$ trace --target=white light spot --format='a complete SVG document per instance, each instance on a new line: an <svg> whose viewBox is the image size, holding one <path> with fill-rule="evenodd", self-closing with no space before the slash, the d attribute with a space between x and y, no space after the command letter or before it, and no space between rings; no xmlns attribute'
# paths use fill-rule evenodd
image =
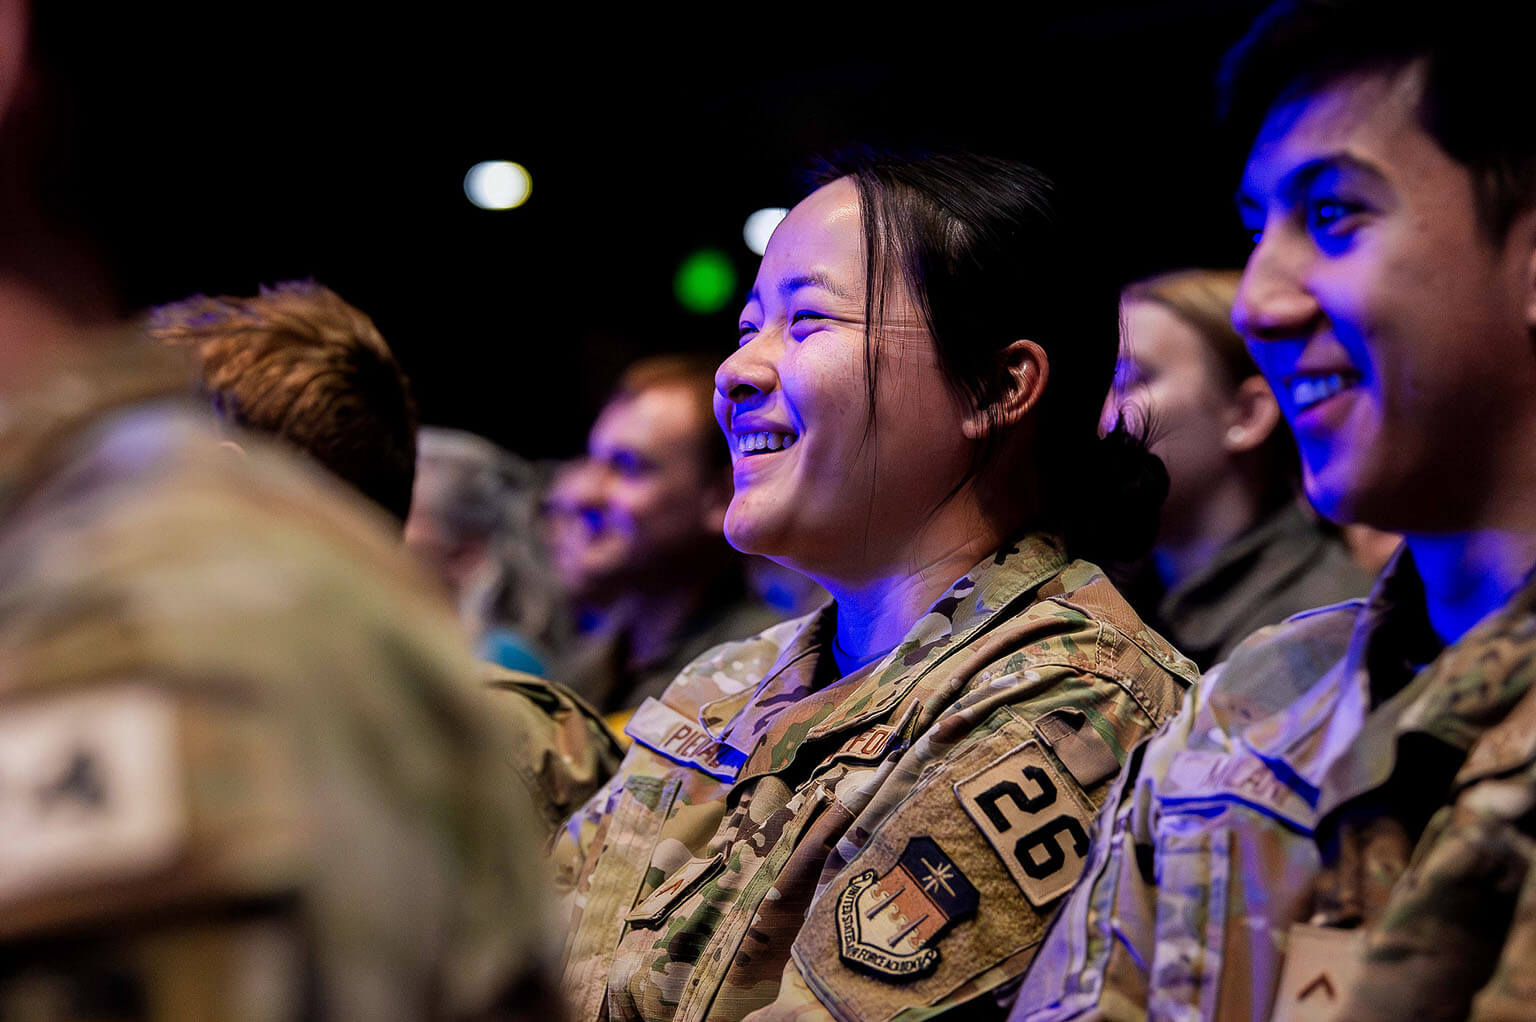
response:
<svg viewBox="0 0 1536 1022"><path fill-rule="evenodd" d="M743 231L744 240L748 248L754 253L760 256L764 254L771 235L789 211L784 208L764 208L752 213L746 220Z"/></svg>
<svg viewBox="0 0 1536 1022"><path fill-rule="evenodd" d="M465 176L464 187L466 195L472 203L481 208L491 210L502 210L514 208L524 203L531 193L531 176L525 167L511 161L486 161L474 165Z"/></svg>

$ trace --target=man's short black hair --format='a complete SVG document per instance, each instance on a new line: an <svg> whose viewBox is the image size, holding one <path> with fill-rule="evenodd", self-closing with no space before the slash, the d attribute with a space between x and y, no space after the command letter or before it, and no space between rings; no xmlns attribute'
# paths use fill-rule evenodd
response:
<svg viewBox="0 0 1536 1022"><path fill-rule="evenodd" d="M1527 107L1536 76L1532 48L1536 43L1536 5L1525 0L1281 0L1265 10L1224 61L1219 83L1223 118L1242 142L1251 144L1269 110L1279 100L1314 92L1353 72L1399 72L1422 60L1425 80L1418 110L1419 124L1447 155L1471 172L1481 229L1493 242L1502 241L1516 218L1536 202L1536 120Z"/></svg>

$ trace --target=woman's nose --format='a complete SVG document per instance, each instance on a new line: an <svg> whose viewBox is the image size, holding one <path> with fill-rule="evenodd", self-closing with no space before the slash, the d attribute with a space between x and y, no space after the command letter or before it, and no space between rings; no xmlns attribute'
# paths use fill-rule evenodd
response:
<svg viewBox="0 0 1536 1022"><path fill-rule="evenodd" d="M734 351L723 361L715 376L715 385L719 398L732 405L748 404L773 390L777 380L775 364L770 349L772 342L764 333L759 333Z"/></svg>

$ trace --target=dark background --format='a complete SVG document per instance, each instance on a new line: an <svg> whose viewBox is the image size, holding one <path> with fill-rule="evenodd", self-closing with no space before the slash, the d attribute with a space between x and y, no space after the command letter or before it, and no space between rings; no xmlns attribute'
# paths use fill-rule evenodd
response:
<svg viewBox="0 0 1536 1022"><path fill-rule="evenodd" d="M1059 180L1074 214L1116 282L1183 265L1239 265L1246 249L1230 207L1237 157L1218 142L1212 80L1220 56L1261 5L1241 0L1014 6L1004 22L977 18L950 24L829 23L827 13L808 6L736 9L730 17L645 12L615 17L584 5L559 11L422 4L406 19L374 9L227 0L197 16L114 5L35 0L39 62L52 93L48 215L92 238L125 311L197 293L251 294L260 283L313 276L371 314L415 381L423 421L474 429L531 458L571 455L618 369L641 353L687 349L726 353L734 342L735 300L716 316L688 314L676 302L671 281L682 258L702 246L729 253L744 293L757 263L740 238L744 218L757 207L793 205L806 163L850 144L965 146L1032 161ZM463 197L463 173L481 159L517 159L533 173L533 197L516 211L482 212Z"/></svg>

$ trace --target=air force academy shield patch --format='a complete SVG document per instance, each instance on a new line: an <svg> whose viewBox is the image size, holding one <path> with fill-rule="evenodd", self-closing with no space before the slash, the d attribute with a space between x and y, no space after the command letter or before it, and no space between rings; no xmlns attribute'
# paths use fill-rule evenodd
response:
<svg viewBox="0 0 1536 1022"><path fill-rule="evenodd" d="M897 863L883 875L867 869L854 877L837 897L837 926L841 957L846 963L880 978L899 982L917 978L931 971L940 959L938 950L930 946L948 926L975 912L979 898L977 890L939 846L927 836L911 837Z"/></svg>

